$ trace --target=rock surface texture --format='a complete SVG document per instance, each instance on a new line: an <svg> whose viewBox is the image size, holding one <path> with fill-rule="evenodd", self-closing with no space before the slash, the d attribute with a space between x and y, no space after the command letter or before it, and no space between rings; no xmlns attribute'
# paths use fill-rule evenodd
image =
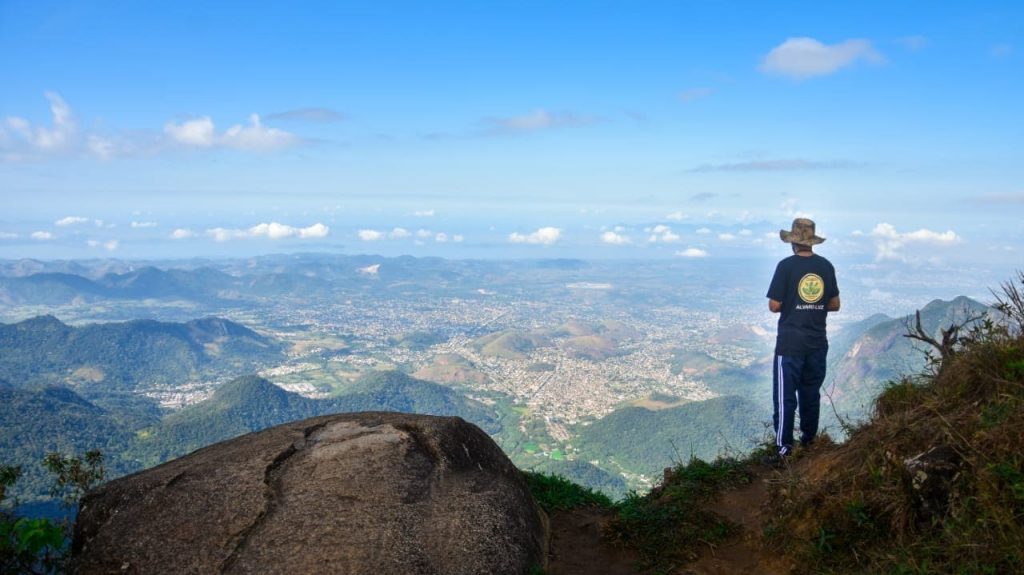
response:
<svg viewBox="0 0 1024 575"><path fill-rule="evenodd" d="M533 501L519 472L485 432L459 418L369 412L332 415L286 424L210 446L175 461L109 483L88 494L82 502L73 543L73 569L79 573L334 573L387 575L452 574L524 574L546 565L547 519Z"/></svg>

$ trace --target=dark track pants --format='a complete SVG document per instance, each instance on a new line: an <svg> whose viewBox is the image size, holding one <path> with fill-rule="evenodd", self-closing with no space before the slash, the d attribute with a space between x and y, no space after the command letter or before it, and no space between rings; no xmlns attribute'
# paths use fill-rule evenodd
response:
<svg viewBox="0 0 1024 575"><path fill-rule="evenodd" d="M794 431L794 416L799 406L801 441L806 443L813 440L818 430L820 407L820 391L826 372L827 347L806 355L786 356L776 354L773 369L773 382L774 428L776 435L776 444L780 454L787 454L792 450Z"/></svg>

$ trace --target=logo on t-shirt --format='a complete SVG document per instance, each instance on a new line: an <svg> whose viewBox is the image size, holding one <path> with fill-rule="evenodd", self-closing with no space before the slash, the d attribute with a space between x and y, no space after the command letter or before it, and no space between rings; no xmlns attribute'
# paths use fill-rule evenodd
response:
<svg viewBox="0 0 1024 575"><path fill-rule="evenodd" d="M823 280L819 275L812 273L808 273L801 278L798 285L798 293L800 298L807 303L815 303L822 299L825 290Z"/></svg>

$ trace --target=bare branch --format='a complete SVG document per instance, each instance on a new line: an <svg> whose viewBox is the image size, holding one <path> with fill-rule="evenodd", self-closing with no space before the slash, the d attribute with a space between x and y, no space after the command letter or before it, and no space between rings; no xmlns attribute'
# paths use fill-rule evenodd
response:
<svg viewBox="0 0 1024 575"><path fill-rule="evenodd" d="M913 324L907 323L908 333L904 334L904 337L926 343L938 351L940 361L948 358L955 352L956 348L962 341L961 332L965 327L986 317L984 313L978 313L970 315L960 322L951 324L948 328L940 328L941 341L933 337L923 328L920 310L915 312L915 320Z"/></svg>

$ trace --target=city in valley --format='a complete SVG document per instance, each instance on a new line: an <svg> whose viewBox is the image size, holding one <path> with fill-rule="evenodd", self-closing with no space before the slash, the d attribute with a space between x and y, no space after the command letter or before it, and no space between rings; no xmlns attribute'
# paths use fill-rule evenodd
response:
<svg viewBox="0 0 1024 575"><path fill-rule="evenodd" d="M138 382L133 392L168 415L204 403L227 381L254 372L282 389L314 400L344 396L369 374L398 371L418 380L440 384L488 410L498 422L492 435L518 465L566 471L569 464L623 478L629 488L649 488L653 473L672 460L747 451L761 439L770 414L770 379L775 317L766 310L763 292L771 261L684 262L547 260L496 262L371 257L298 255L202 262L144 262L96 261L76 264L77 278L108 287L85 293L65 292L65 276L53 275L70 263L5 262L0 322L14 322L49 313L72 327L147 318L177 323L213 316L232 321L276 342L282 353L258 358L249 373L229 366L172 379L157 377ZM855 303L829 325L841 342L832 359L843 356L858 334L887 318L905 315L929 301L923 295L937 291L929 276L906 277L901 298L870 298L876 283L867 276L844 277L844 297ZM88 391L88 365L66 379L74 388ZM640 462L622 457L624 444L652 454ZM676 435L647 437L643 429L678 428ZM203 345L212 358L221 354L219 340ZM122 286L153 285L151 291L124 292ZM840 389L844 400L860 399Z"/></svg>

